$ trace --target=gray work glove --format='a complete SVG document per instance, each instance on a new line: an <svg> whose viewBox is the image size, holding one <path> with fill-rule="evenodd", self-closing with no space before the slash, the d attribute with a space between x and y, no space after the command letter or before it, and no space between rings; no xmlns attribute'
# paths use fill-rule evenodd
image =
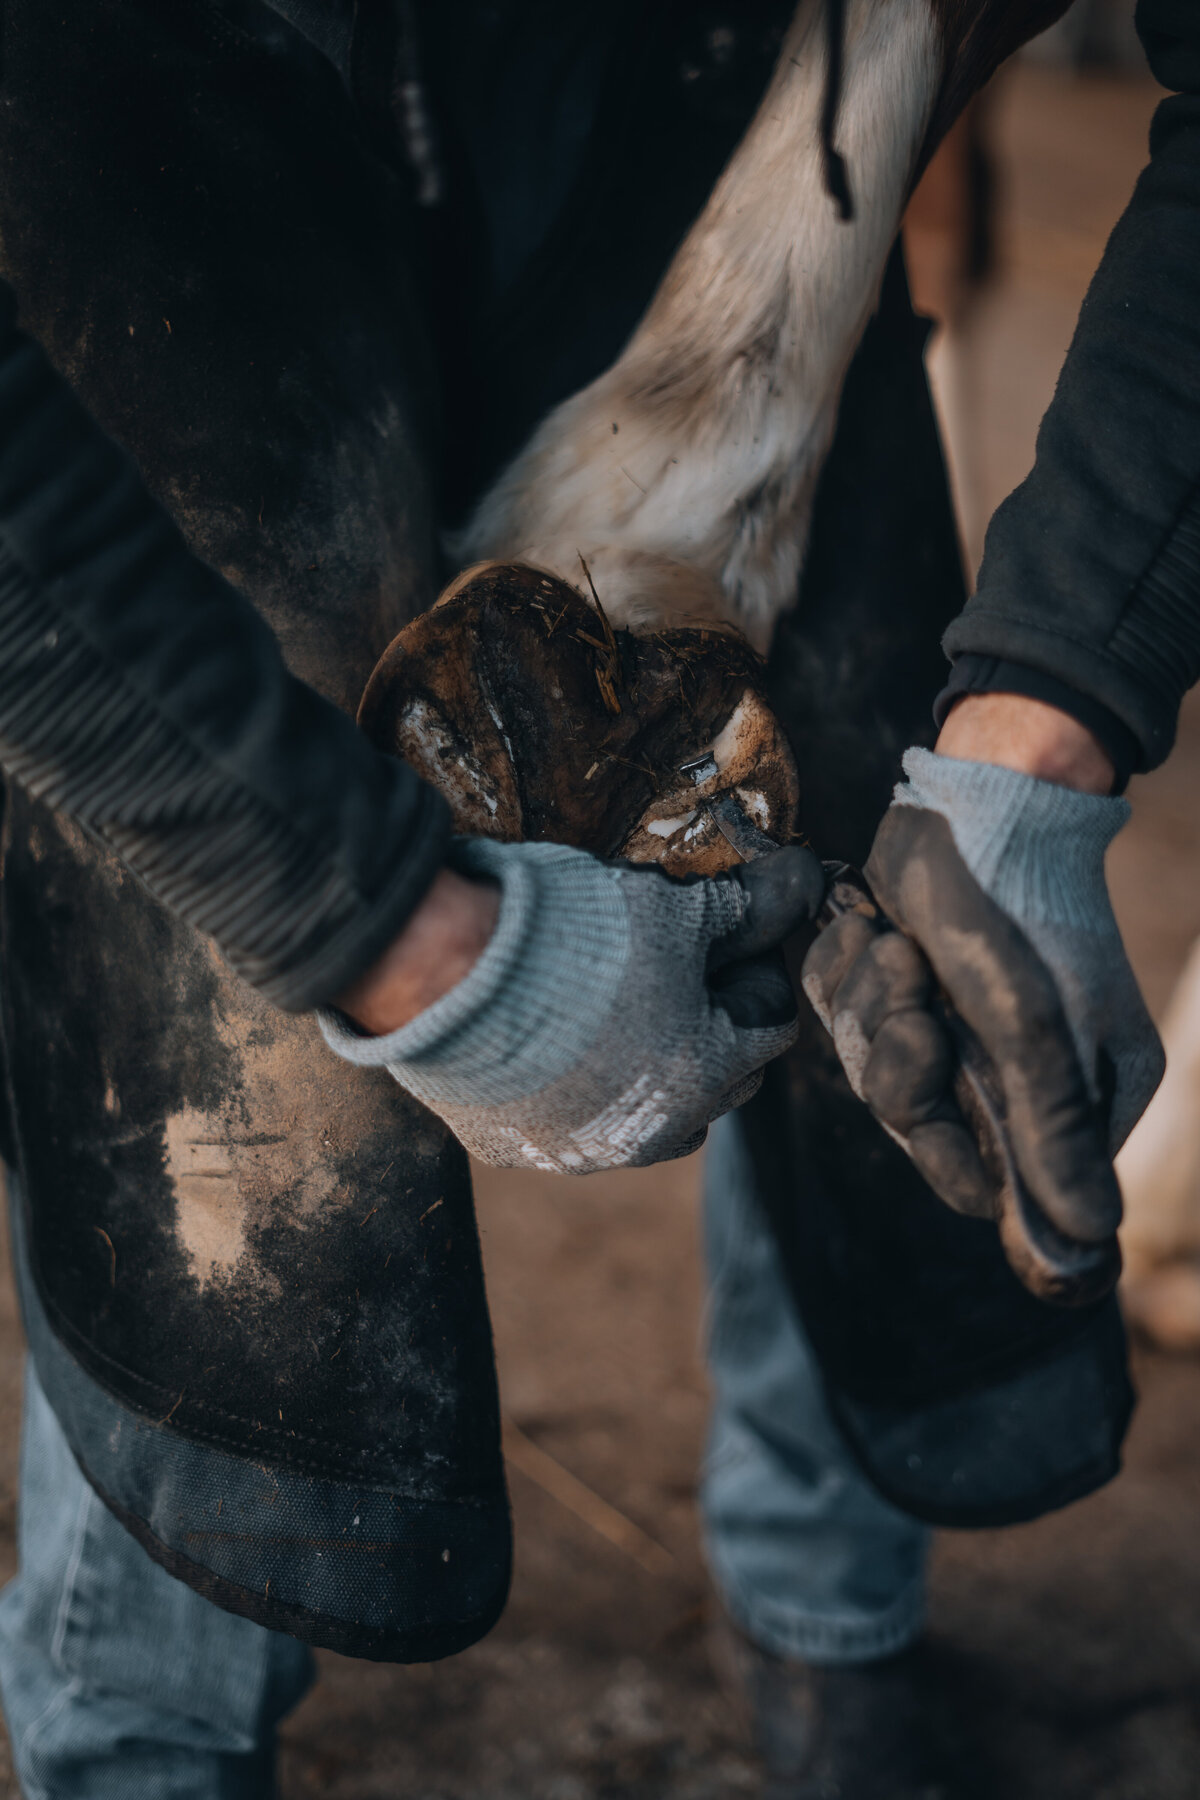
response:
<svg viewBox="0 0 1200 1800"><path fill-rule="evenodd" d="M407 1025L385 1037L358 1036L337 1013L322 1014L322 1028L331 1047L354 1063L386 1067L403 1086L441 1118L470 1152L486 1163L576 1173L643 1165L686 1154L702 1142L709 1122L756 1091L764 1064L790 1046L797 1034L796 1002L779 953L767 954L820 907L824 884L820 863L806 850L785 848L723 878L676 882L654 867L604 862L582 851L549 844L506 844L467 838L456 843L453 864L464 874L493 879L502 887L498 926L476 965L459 984Z"/></svg>
<svg viewBox="0 0 1200 1800"><path fill-rule="evenodd" d="M1125 800L1087 795L990 764L971 763L912 748L903 759L906 776L880 826L865 872L880 905L899 932L854 912L839 919L817 940L804 962L803 989L830 1030L852 1087L910 1154L935 1191L958 1210L985 1214L991 1183L952 1095L955 1049L930 1004L936 986L982 1041L1003 1086L1012 1150L1029 1191L1058 1230L1085 1244L1105 1241L1120 1222L1120 1194L1110 1162L1162 1079L1163 1052L1124 952L1103 876L1105 850L1130 813Z"/></svg>

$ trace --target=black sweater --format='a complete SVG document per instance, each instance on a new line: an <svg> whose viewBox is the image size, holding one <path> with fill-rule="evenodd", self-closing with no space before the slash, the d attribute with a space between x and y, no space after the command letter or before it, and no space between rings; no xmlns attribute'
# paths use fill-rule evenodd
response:
<svg viewBox="0 0 1200 1800"><path fill-rule="evenodd" d="M957 692L989 688L1022 691L1058 702L1098 731L1123 773L1154 767L1172 748L1181 697L1200 675L1200 7L1195 0L1140 0L1137 21L1155 76L1175 93L1158 107L1151 134L1151 158L1091 285L1056 393L1039 432L1035 468L993 516L976 593L944 638L956 667L939 709Z"/></svg>
<svg viewBox="0 0 1200 1800"><path fill-rule="evenodd" d="M7 776L101 835L171 908L215 940L233 966L283 1008L303 1009L330 998L374 961L400 929L440 865L449 836L448 808L407 767L372 750L349 717L287 672L276 640L249 602L189 552L176 528L148 494L130 460L102 433L35 345L16 328L12 294L0 286L0 762Z"/></svg>
<svg viewBox="0 0 1200 1800"><path fill-rule="evenodd" d="M135 473L16 325L13 299L0 289L0 764L7 775L103 836L165 902L214 939L233 966L281 1006L301 1010L330 998L373 961L401 927L441 863L450 830L445 806L404 766L372 751L347 717L288 674L274 639L248 602L191 554ZM1157 112L1150 165L1105 254L1042 432L1034 472L999 511L990 531L978 592L946 637L957 666L950 688L1023 688L1057 700L1100 729L1126 768L1154 766L1171 748L1180 698L1200 672L1200 6L1193 0L1142 0L1138 18L1156 75L1177 92Z"/></svg>

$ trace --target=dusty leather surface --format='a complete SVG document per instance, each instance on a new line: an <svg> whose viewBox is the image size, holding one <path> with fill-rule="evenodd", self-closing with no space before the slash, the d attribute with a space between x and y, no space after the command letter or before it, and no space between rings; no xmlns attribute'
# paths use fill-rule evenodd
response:
<svg viewBox="0 0 1200 1800"><path fill-rule="evenodd" d="M18 797L8 819L4 905L5 1011L33 1309L70 1356L53 1399L87 1468L85 1420L110 1419L88 1473L151 1554L225 1606L351 1653L414 1657L447 1653L487 1629L503 1601L510 1557L490 1337L465 1158L439 1126L392 1083L339 1065L308 1022L270 1012L92 842ZM705 65L702 22L665 8L638 79L672 83L668 109L626 112L627 69L607 67L607 143L588 155L574 204L506 310L469 280L478 211L464 182L448 215L415 224L402 157L381 156L377 117L364 136L338 76L253 0L159 6L148 0L70 0L50 13L28 0L6 0L0 125L0 240L25 320L104 426L130 451L193 545L260 605L297 673L352 711L379 652L438 591L431 484L466 495L545 406L597 371L632 323L769 77L778 4L755 9L756 32L727 68ZM340 1617L297 1601L331 1531L344 1536L363 1490L405 1520L384 1546L369 1620L347 1587ZM271 1475L272 1509L239 1543L224 1525L226 1455ZM608 248L582 317L555 308L570 270L599 232ZM99 1468L118 1425L160 1453ZM671 151L660 187L643 181L647 134ZM437 1557L411 1560L412 1520L427 1517ZM527 302L531 283L554 315L554 342ZM682 20L703 64L697 84L676 30ZM459 1542L444 1565L446 1519L461 1507ZM470 399L470 433L440 432Z"/></svg>
<svg viewBox="0 0 1200 1800"><path fill-rule="evenodd" d="M312 1019L282 1016L226 972L208 946L174 921L106 852L32 802L13 796L4 881L6 1012L26 1222L40 1299L58 1337L104 1389L170 1432L292 1471L384 1486L409 1500L489 1509L488 1581L471 1636L492 1620L506 1585L508 1544L490 1336L465 1155L391 1080L344 1067L324 1048ZM341 94L316 66L288 64L225 28L209 8L82 0L52 10L14 0L6 8L4 106L0 110L0 236L25 318L104 425L129 448L197 548L259 603L297 671L350 710L389 636L436 591L428 491L428 365L411 290L404 188L356 147ZM269 1594L273 1550L265 1548L257 1586Z"/></svg>

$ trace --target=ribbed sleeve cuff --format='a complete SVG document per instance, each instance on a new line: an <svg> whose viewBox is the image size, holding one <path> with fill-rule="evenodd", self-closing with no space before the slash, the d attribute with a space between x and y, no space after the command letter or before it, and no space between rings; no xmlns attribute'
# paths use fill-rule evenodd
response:
<svg viewBox="0 0 1200 1800"><path fill-rule="evenodd" d="M957 700L968 694L1005 693L1034 699L1057 708L1083 725L1098 740L1114 767L1114 793L1123 793L1130 777L1144 762L1142 749L1134 733L1109 708L1055 676L1004 658L966 653L955 662L949 680L935 699L933 713L939 731Z"/></svg>
<svg viewBox="0 0 1200 1800"><path fill-rule="evenodd" d="M452 840L452 820L447 804L434 789L413 781L412 805L395 873L374 897L364 898L344 923L330 932L327 927L293 961L268 976L258 967L247 967L235 951L225 951L232 966L282 1010L299 1013L325 1006L371 968L399 935L446 860Z"/></svg>
<svg viewBox="0 0 1200 1800"><path fill-rule="evenodd" d="M979 590L947 630L942 645L956 666L970 658L971 665L963 677L954 676L936 703L943 717L956 692L988 690L956 686L956 682L972 678L981 662L1004 668L1010 683L1004 691L1037 693L1027 683L1040 676L1056 684L1058 697L1052 699L1094 731L1120 770L1133 774L1157 767L1172 750L1182 697L1200 676L1200 486L1188 496L1172 526L1104 632L1086 630L1086 614L1065 595L1041 595L990 576L986 557Z"/></svg>
<svg viewBox="0 0 1200 1800"><path fill-rule="evenodd" d="M373 750L346 714L289 674L276 639L247 600L187 549L177 528L150 496L133 464L100 430L33 343L12 327L12 296L0 285L0 768L30 795L101 836L168 908L213 940L235 970L285 1010L304 1010L331 998L379 958L428 888L450 842L449 808L410 768Z"/></svg>
<svg viewBox="0 0 1200 1800"><path fill-rule="evenodd" d="M629 920L616 873L592 857L554 845L505 845L476 839L456 841L449 861L464 874L500 882L500 915L491 941L466 977L413 1021L386 1036L362 1037L337 1012L323 1011L319 1020L328 1045L346 1060L362 1065L389 1068L415 1096L440 1105L498 1105L535 1093L570 1070L589 1048L602 1024L606 1001L614 1000L629 957Z"/></svg>
<svg viewBox="0 0 1200 1800"><path fill-rule="evenodd" d="M1094 928L1098 893L1104 893L1104 857L1109 844L1129 818L1130 808L1124 799L1085 794L996 765L963 761L914 747L905 754L903 765L908 782L895 788L895 803L935 810L947 818L964 861L980 885L1006 911L1021 918L1088 929Z"/></svg>

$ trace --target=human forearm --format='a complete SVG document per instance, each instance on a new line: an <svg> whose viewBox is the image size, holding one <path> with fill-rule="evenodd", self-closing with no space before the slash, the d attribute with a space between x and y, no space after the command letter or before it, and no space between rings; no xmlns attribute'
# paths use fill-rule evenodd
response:
<svg viewBox="0 0 1200 1800"><path fill-rule="evenodd" d="M174 526L149 497L129 459L105 438L35 346L15 329L11 296L0 290L0 763L6 775L97 833L179 914L214 937L230 963L280 1005L299 1009L326 1000L360 975L397 935L439 868L449 830L444 806L404 766L373 752L348 718L288 674L274 637L244 598L188 552Z"/></svg>
<svg viewBox="0 0 1200 1800"><path fill-rule="evenodd" d="M456 986L475 964L492 935L499 912L499 891L494 884L468 880L446 868L440 871L400 932L377 961L335 998L337 1008L371 1036L384 1036L402 1027Z"/></svg>
<svg viewBox="0 0 1200 1800"><path fill-rule="evenodd" d="M992 520L976 595L946 636L950 655L994 658L1044 672L1112 713L1132 738L1132 768L1152 767L1169 752L1181 695L1200 673L1200 222L1200 13L1173 0L1142 0L1138 18L1160 80L1182 90L1159 108L1152 136L1152 160L1112 238L1087 298L1054 400L1042 425L1034 470Z"/></svg>
<svg viewBox="0 0 1200 1800"><path fill-rule="evenodd" d="M1114 767L1096 738L1072 716L1044 703L1006 692L965 696L951 711L940 732L935 749L939 754L965 761L997 764L1039 779L1101 796L1113 791Z"/></svg>

